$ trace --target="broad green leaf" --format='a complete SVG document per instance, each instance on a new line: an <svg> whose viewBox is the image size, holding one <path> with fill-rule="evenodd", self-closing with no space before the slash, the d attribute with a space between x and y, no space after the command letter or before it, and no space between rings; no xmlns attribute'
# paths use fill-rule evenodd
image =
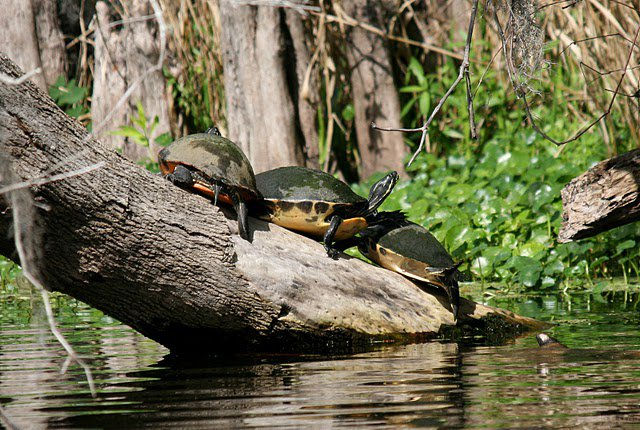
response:
<svg viewBox="0 0 640 430"><path fill-rule="evenodd" d="M430 95L429 93L425 91L420 95L419 100L419 105L420 111L422 115L427 116L430 114L430 106L431 100Z"/></svg>

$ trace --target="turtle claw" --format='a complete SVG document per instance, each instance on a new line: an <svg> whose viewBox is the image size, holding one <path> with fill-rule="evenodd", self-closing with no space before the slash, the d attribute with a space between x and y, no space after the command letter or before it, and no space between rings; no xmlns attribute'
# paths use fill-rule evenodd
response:
<svg viewBox="0 0 640 430"><path fill-rule="evenodd" d="M331 219L330 225L325 234L323 238L324 246L327 253L330 258L337 259L338 255L340 251L332 246L336 232L337 232L339 227L343 220L340 216L334 215Z"/></svg>
<svg viewBox="0 0 640 430"><path fill-rule="evenodd" d="M325 245L325 249L329 257L335 260L337 260L340 252L339 250Z"/></svg>

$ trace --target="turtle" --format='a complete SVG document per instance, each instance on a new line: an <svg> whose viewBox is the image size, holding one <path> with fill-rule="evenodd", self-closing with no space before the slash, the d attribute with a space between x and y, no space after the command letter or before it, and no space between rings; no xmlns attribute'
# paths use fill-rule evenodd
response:
<svg viewBox="0 0 640 430"><path fill-rule="evenodd" d="M287 166L256 174L257 189L263 197L259 217L291 230L300 232L323 239L325 249L330 257L336 258L339 250L333 247L334 240L343 240L351 237L367 227L367 218L375 214L378 208L389 195L397 182L399 177L397 172L393 171L385 176L371 187L368 199L358 195L344 182L325 172L305 167Z"/></svg>
<svg viewBox="0 0 640 430"><path fill-rule="evenodd" d="M459 305L459 290L458 281L462 276L458 269L460 263L456 264L451 256L440 242L424 227L406 220L403 215L398 212L382 212L374 219L370 220L370 227L361 233L358 248L363 255L381 266L410 278L443 288L447 294L455 321L458 317Z"/></svg>
<svg viewBox="0 0 640 430"><path fill-rule="evenodd" d="M158 156L160 169L163 175L174 184L182 188L213 198L215 205L219 201L233 206L238 216L238 227L240 236L249 241L248 228L248 216L247 203L260 200L261 196L256 187L255 177L251 164L240 148L232 141L222 137L218 129L214 127L202 133L188 135L176 140L170 145L160 151Z"/></svg>

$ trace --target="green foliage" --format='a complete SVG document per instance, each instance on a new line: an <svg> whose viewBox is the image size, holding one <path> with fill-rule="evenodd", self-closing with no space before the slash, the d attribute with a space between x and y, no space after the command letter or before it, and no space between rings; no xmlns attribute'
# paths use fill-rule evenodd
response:
<svg viewBox="0 0 640 430"><path fill-rule="evenodd" d="M67 115L76 118L80 118L89 113L88 96L88 88L78 86L75 79L67 81L65 77L61 75L57 79L55 83L49 87L49 94L56 104L64 110Z"/></svg>
<svg viewBox="0 0 640 430"><path fill-rule="evenodd" d="M548 289L564 283L566 287L591 281L592 277L610 277L616 275L640 277L639 223L624 226L594 238L566 244L557 244L556 239L561 223L561 189L574 177L608 156L600 136L594 130L562 149L543 139L523 121L523 111L511 101L493 74L488 72L474 102L480 135L478 141L470 141L465 91L462 84L450 97L440 117L433 124L430 135L432 144L437 143L440 154L420 154L409 170L410 180L399 185L383 206L383 210L404 210L411 220L425 226L440 240L456 259L465 262L460 268L477 280L527 288ZM405 126L418 126L458 73L451 63L445 69L444 77L424 74L418 61L410 61L407 73L407 85L400 90L410 96L403 107L403 116L413 116ZM535 112L540 118L551 119L546 129L564 131L577 129L580 124L559 105L539 107ZM375 176L359 189L363 194L379 176ZM625 129L619 129L616 135L625 135ZM473 74L476 78L483 72L475 70ZM614 124L623 123L612 117Z"/></svg>
<svg viewBox="0 0 640 430"><path fill-rule="evenodd" d="M9 285L15 284L16 278L20 275L21 271L20 267L16 264L10 260L0 255L0 290L4 290L8 288Z"/></svg>
<svg viewBox="0 0 640 430"><path fill-rule="evenodd" d="M149 170L155 172L159 171L154 155L151 152L151 137L159 122L158 116L155 116L152 120L148 119L145 113L144 108L138 101L136 114L132 119L132 125L126 126L120 126L117 131L112 131L111 134L126 137L138 145L148 148L149 157L139 163ZM167 146L173 141L170 133L166 132L156 137L153 142L158 145L163 146Z"/></svg>

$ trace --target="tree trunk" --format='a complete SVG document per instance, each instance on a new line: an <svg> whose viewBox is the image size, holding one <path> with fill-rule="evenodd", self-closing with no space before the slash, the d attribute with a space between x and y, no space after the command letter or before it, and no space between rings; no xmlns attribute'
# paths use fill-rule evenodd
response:
<svg viewBox="0 0 640 430"><path fill-rule="evenodd" d="M270 224L251 219L252 244L239 238L236 222L206 199L184 191L124 159L119 154L87 136L87 131L57 108L51 99L29 82L18 86L0 84L0 140L17 176L23 180L39 177L56 165L53 174L103 162L105 167L87 174L32 187L44 241L38 270L46 287L76 297L174 350L280 349L295 350L323 346L334 350L360 342L366 344L372 339L414 339L418 336L433 337L454 323L445 298L422 289L400 275L345 256L335 261L327 257L320 243ZM500 310L462 300L460 331L477 330L502 333L542 327L541 323ZM5 57L0 55L0 72L16 77L21 72ZM0 207L0 231L9 231L10 211ZM4 236L0 239L0 251L13 259L11 245Z"/></svg>
<svg viewBox="0 0 640 430"><path fill-rule="evenodd" d="M347 46L347 56L351 70L350 78L355 114L356 131L361 162L361 174L364 179L378 171L395 170L401 173L404 172L404 159L407 151L401 134L380 132L370 127L371 122L386 126L396 127L401 124L399 98L394 82L390 55L381 36L354 26L348 31ZM345 12L355 20L382 28L386 27L384 23L384 8L368 0L342 1Z"/></svg>
<svg viewBox="0 0 640 430"><path fill-rule="evenodd" d="M110 7L104 2L97 2L96 8L97 21L96 25L94 54L95 60L91 113L94 126L102 124L130 85L150 68L157 63L160 51L156 20L130 22L123 26L110 27ZM168 96L161 71L155 71L136 88L123 106L106 123L101 141L110 147L119 148L126 157L133 160L140 160L146 157L154 159L157 148L152 145L151 151L128 138L109 134L122 126L132 126L132 118L137 117L137 103L142 103L148 127L158 116L158 123L149 137L152 143L159 135L170 131L168 104L172 102ZM153 10L146 0L132 0L129 9L131 16L122 18L140 17L153 14Z"/></svg>
<svg viewBox="0 0 640 430"><path fill-rule="evenodd" d="M67 65L65 45L58 18L56 0L7 0L2 4L3 12L0 16L0 45L5 53L25 70L30 71L40 67L43 72L32 77L31 80L44 90L56 82L57 76L66 75Z"/></svg>
<svg viewBox="0 0 640 430"><path fill-rule="evenodd" d="M60 75L67 76L67 61L65 44L59 21L56 0L32 0L32 3L35 16L35 27L38 44L40 61L43 69L44 80L48 86L53 84Z"/></svg>
<svg viewBox="0 0 640 430"><path fill-rule="evenodd" d="M300 73L306 70L309 57L302 40L298 40L301 23L292 18L285 20L282 8L267 6L251 6L235 4L230 0L220 0L220 9L222 28L222 49L229 138L239 144L247 155L257 173L281 166L306 164L306 158L311 166L317 163L317 133L315 129L315 116L310 114L308 103L313 100L297 93L301 80ZM316 93L315 88L311 88L310 93ZM292 28L287 28L287 23L291 24Z"/></svg>
<svg viewBox="0 0 640 430"><path fill-rule="evenodd" d="M312 168L319 169L318 127L316 123L320 91L316 69L311 63L311 55L306 42L307 38L303 21L299 12L292 9L285 9L286 25L289 32L292 48L295 55L288 57L296 63L287 67L291 72L295 72L295 80L290 79L290 85L294 83L291 93L294 97L294 101L297 107L297 117L304 144L303 149L305 166Z"/></svg>
<svg viewBox="0 0 640 430"><path fill-rule="evenodd" d="M640 220L640 148L627 153L601 162L573 180L565 186L561 193L563 202L563 224L558 236L559 242L565 242L593 236L619 226Z"/></svg>

